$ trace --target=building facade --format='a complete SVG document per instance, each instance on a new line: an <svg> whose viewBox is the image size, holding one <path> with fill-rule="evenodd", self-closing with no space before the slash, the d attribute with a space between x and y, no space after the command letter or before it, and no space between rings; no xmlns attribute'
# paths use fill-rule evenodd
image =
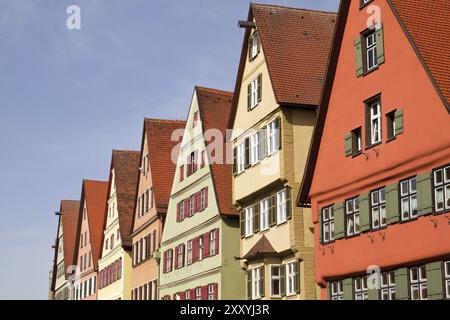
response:
<svg viewBox="0 0 450 320"><path fill-rule="evenodd" d="M173 177L175 172L176 162L172 161L172 156L177 157L176 146L179 142L171 137L178 131L184 132L185 121L180 121L149 119L145 119L141 147L141 161L132 230L132 261L133 265L132 276L132 289L131 296L133 300L158 300L159 251L162 233L168 206Z"/></svg>
<svg viewBox="0 0 450 320"><path fill-rule="evenodd" d="M98 292L98 259L99 259L103 235L103 228L105 221L108 182L88 180L83 180L80 204L80 210L75 251L77 258L77 278L75 282L75 300L97 300Z"/></svg>
<svg viewBox="0 0 450 320"><path fill-rule="evenodd" d="M54 266L51 276L51 285L52 299L57 300L74 300L74 295L73 285L69 278L76 271L75 267L71 268L72 266L76 266L75 246L76 240L76 235L79 218L79 209L80 201L63 200L60 205L60 209L56 213L58 217L58 229L54 249L55 251Z"/></svg>
<svg viewBox="0 0 450 320"><path fill-rule="evenodd" d="M193 96L189 110L186 127L183 135L169 202L169 206L162 239L161 249L159 299L196 300L217 300L244 299L245 276L234 258L239 255L239 220L231 200L231 162L226 160L227 153L226 131L229 120L232 94L218 90L196 87Z"/></svg>
<svg viewBox="0 0 450 320"><path fill-rule="evenodd" d="M98 279L99 283L98 294L98 300L131 300L131 276L132 271L131 244L131 230L137 187L140 158L140 152L134 151L121 151L113 150L112 155L108 191L108 196L105 223L102 227L103 240L101 246L100 257L98 263Z"/></svg>
<svg viewBox="0 0 450 320"><path fill-rule="evenodd" d="M336 18L336 14L276 6L251 4L248 19L239 24L246 29L233 102L233 112L231 120L234 163L232 189L233 201L240 213L240 249L241 267L247 274L246 297L251 300L268 299L316 299L316 286L314 280L314 246L311 215L309 208L297 208L291 198L296 195L302 179L315 121L315 112L319 101Z"/></svg>
<svg viewBox="0 0 450 320"><path fill-rule="evenodd" d="M311 203L315 233L316 255L316 281L321 287L321 299L372 300L417 300L450 298L450 85L450 44L442 41L440 36L449 29L450 8L447 1L352 0L342 2L323 96L303 184L298 199L299 205Z"/></svg>

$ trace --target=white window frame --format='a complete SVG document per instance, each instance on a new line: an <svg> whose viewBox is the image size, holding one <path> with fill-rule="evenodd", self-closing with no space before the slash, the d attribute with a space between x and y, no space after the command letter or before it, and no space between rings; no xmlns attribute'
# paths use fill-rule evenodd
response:
<svg viewBox="0 0 450 320"><path fill-rule="evenodd" d="M334 231L335 225L334 206L328 206L330 207L323 208L322 211L322 241L323 243L327 243L331 242L335 240L335 235Z"/></svg>
<svg viewBox="0 0 450 320"><path fill-rule="evenodd" d="M383 300L396 300L396 289L395 276L395 272L393 271L389 271L391 272L385 272L381 274L381 292L380 299Z"/></svg>
<svg viewBox="0 0 450 320"><path fill-rule="evenodd" d="M278 264L274 264L269 266L270 270L270 289L271 297L276 298L281 298L281 271L282 265ZM273 285L274 281L278 281L279 291L278 295L274 293L274 287ZM273 270L274 268L278 268L278 275L274 275Z"/></svg>
<svg viewBox="0 0 450 320"><path fill-rule="evenodd" d="M254 225L253 227L254 219L253 220L254 212L254 207L252 206L245 208L245 237L249 237L253 236L254 232Z"/></svg>
<svg viewBox="0 0 450 320"><path fill-rule="evenodd" d="M382 129L381 124L382 118L381 107L381 103L378 99L377 101L370 103L369 107L370 125L370 139L371 145L373 145L381 142L382 140Z"/></svg>
<svg viewBox="0 0 450 320"><path fill-rule="evenodd" d="M259 163L259 136L257 131L250 136L250 164L253 166Z"/></svg>
<svg viewBox="0 0 450 320"><path fill-rule="evenodd" d="M371 202L371 211L372 229L376 230L387 226L386 202L386 197L385 188L382 188L371 192L370 200Z"/></svg>
<svg viewBox="0 0 450 320"><path fill-rule="evenodd" d="M195 213L195 205L194 207L195 201L195 195L191 195L189 198L189 210L190 216L193 216Z"/></svg>
<svg viewBox="0 0 450 320"><path fill-rule="evenodd" d="M270 228L269 217L270 212L269 211L269 202L270 198L267 198L260 201L260 231L264 231L269 229Z"/></svg>
<svg viewBox="0 0 450 320"><path fill-rule="evenodd" d="M244 141L240 143L237 148L237 160L236 158L237 164L237 174L239 174L245 171L245 141Z"/></svg>
<svg viewBox="0 0 450 320"><path fill-rule="evenodd" d="M417 204L417 181L415 177L409 179L401 181L400 184L400 193L401 197L400 201L401 215L401 221L408 221L414 219L418 217Z"/></svg>
<svg viewBox="0 0 450 320"><path fill-rule="evenodd" d="M189 265L193 263L193 240L191 240L187 242L187 265Z"/></svg>
<svg viewBox="0 0 450 320"><path fill-rule="evenodd" d="M370 71L378 67L377 56L377 44L376 33L374 32L365 37L366 53L366 63L367 71ZM373 64L369 63L371 58L373 59Z"/></svg>
<svg viewBox="0 0 450 320"><path fill-rule="evenodd" d="M172 262L173 258L172 256L173 254L173 250L168 250L166 256L166 273L171 272L172 266Z"/></svg>
<svg viewBox="0 0 450 320"><path fill-rule="evenodd" d="M343 295L343 282L342 280L340 281L335 281L330 283L330 299L333 300L344 300Z"/></svg>
<svg viewBox="0 0 450 320"><path fill-rule="evenodd" d="M287 220L287 194L288 190L287 188L277 192L277 223L278 225L286 222Z"/></svg>
<svg viewBox="0 0 450 320"><path fill-rule="evenodd" d="M251 90L250 101L250 109L252 110L258 106L259 102L258 90L260 75L257 75L250 83Z"/></svg>
<svg viewBox="0 0 450 320"><path fill-rule="evenodd" d="M198 256L198 260L201 261L203 260L204 256L204 238L205 237L201 236L197 239L199 239Z"/></svg>
<svg viewBox="0 0 450 320"><path fill-rule="evenodd" d="M365 277L354 278L354 299L357 300L368 300L368 291L367 280L367 276L363 276Z"/></svg>
<svg viewBox="0 0 450 320"><path fill-rule="evenodd" d="M360 234L360 214L359 201L359 197L355 197L346 201L345 214L346 235L349 236L354 236ZM352 221L352 225L351 226L349 222L350 220Z"/></svg>
<svg viewBox="0 0 450 320"><path fill-rule="evenodd" d="M262 270L262 266L259 266L251 269L252 275L252 299L255 300L259 299L261 298L260 291L262 284L262 279L261 274Z"/></svg>
<svg viewBox="0 0 450 320"><path fill-rule="evenodd" d="M444 272L445 282L446 298L449 299L450 299L450 261L446 261L445 263L444 261Z"/></svg>
<svg viewBox="0 0 450 320"><path fill-rule="evenodd" d="M428 295L427 293L427 297L424 297L424 291L429 289L428 288L427 281L426 266L417 266L419 267L414 267L410 268L409 273L410 299L413 300L428 300ZM418 291L418 299L414 299L414 292ZM416 270L417 274L417 279L414 279L413 274Z"/></svg>
<svg viewBox="0 0 450 320"><path fill-rule="evenodd" d="M216 240L217 242L216 236L216 232L214 231L210 231L210 235L209 233L210 239L210 250L209 254L210 256L214 256L216 253L216 248L215 250L216 244Z"/></svg>
<svg viewBox="0 0 450 320"><path fill-rule="evenodd" d="M204 210L206 207L206 188L205 188L201 190L200 195L200 204L201 210Z"/></svg>
<svg viewBox="0 0 450 320"><path fill-rule="evenodd" d="M185 216L185 211L184 213L185 205L185 201L181 201L179 204L179 214L180 220L184 220Z"/></svg>
<svg viewBox="0 0 450 320"><path fill-rule="evenodd" d="M251 61L255 59L258 56L259 52L258 48L260 43L259 34L258 32L254 32L251 36L252 40L252 45L250 48L250 59Z"/></svg>
<svg viewBox="0 0 450 320"><path fill-rule="evenodd" d="M201 291L201 287L199 287L195 289L195 299L197 300L201 300L202 298Z"/></svg>
<svg viewBox="0 0 450 320"><path fill-rule="evenodd" d="M286 263L286 291L286 296L292 296L298 294L295 290L295 284L297 280L298 282L298 273L296 276L295 270L295 266L296 268L297 261L291 261ZM299 270L296 271L299 272Z"/></svg>
<svg viewBox="0 0 450 320"><path fill-rule="evenodd" d="M179 269L183 267L184 263L184 254L182 245L179 245L177 248L177 269Z"/></svg>
<svg viewBox="0 0 450 320"><path fill-rule="evenodd" d="M450 166L446 166L446 167L438 169L433 171L434 193L434 201L435 213L439 213L450 210ZM438 202L442 202L442 207L438 207ZM440 174L440 179L438 178L438 174Z"/></svg>
<svg viewBox="0 0 450 320"><path fill-rule="evenodd" d="M215 292L214 288L215 290L214 284L210 284L209 286L208 284L208 300L214 300Z"/></svg>
<svg viewBox="0 0 450 320"><path fill-rule="evenodd" d="M267 124L267 146L268 156L269 156L275 153L279 148L279 137L280 133L278 129L276 129L276 123L277 119L273 119L272 121Z"/></svg>

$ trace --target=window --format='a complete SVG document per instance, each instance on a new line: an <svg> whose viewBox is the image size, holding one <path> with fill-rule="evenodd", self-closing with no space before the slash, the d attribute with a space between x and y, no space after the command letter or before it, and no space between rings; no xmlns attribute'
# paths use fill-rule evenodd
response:
<svg viewBox="0 0 450 320"><path fill-rule="evenodd" d="M206 150L204 150L201 152L200 167L203 168L204 168L206 163Z"/></svg>
<svg viewBox="0 0 450 320"><path fill-rule="evenodd" d="M360 0L360 7L361 9L368 5L369 3L373 1L374 0Z"/></svg>
<svg viewBox="0 0 450 320"><path fill-rule="evenodd" d="M444 263L445 269L445 279L446 297L448 299L450 299L450 261L448 261Z"/></svg>
<svg viewBox="0 0 450 320"><path fill-rule="evenodd" d="M187 265L188 265L192 264L193 260L193 241L191 240L187 242Z"/></svg>
<svg viewBox="0 0 450 320"><path fill-rule="evenodd" d="M279 149L280 145L280 138L279 117L271 122L267 125L267 145L268 155L270 155L274 153Z"/></svg>
<svg viewBox="0 0 450 320"><path fill-rule="evenodd" d="M434 182L434 204L435 212L438 213L450 210L450 166L436 170L433 172Z"/></svg>
<svg viewBox="0 0 450 320"><path fill-rule="evenodd" d="M363 277L354 279L354 299L357 300L368 300L368 293L367 280L367 276L365 276Z"/></svg>
<svg viewBox="0 0 450 320"><path fill-rule="evenodd" d="M215 231L211 231L209 236L210 238L210 250L209 254L210 256L214 256L216 253L216 240L217 242L216 235L216 231L214 230Z"/></svg>
<svg viewBox="0 0 450 320"><path fill-rule="evenodd" d="M108 250L109 246L109 240L107 239L106 238L105 245L106 250Z"/></svg>
<svg viewBox="0 0 450 320"><path fill-rule="evenodd" d="M205 188L201 190L200 197L200 202L201 210L204 210L206 208L207 198L207 188Z"/></svg>
<svg viewBox="0 0 450 320"><path fill-rule="evenodd" d="M114 247L114 235L111 235L110 238L110 247L111 245L110 249L112 250Z"/></svg>
<svg viewBox="0 0 450 320"><path fill-rule="evenodd" d="M387 137L388 141L394 139L396 135L396 128L395 119L396 111L392 111L386 115L387 129Z"/></svg>
<svg viewBox="0 0 450 320"><path fill-rule="evenodd" d="M251 81L248 86L248 110L252 110L253 109L258 105L261 100L262 90L262 76L260 73L256 78Z"/></svg>
<svg viewBox="0 0 450 320"><path fill-rule="evenodd" d="M331 300L343 300L343 282L341 281L334 281L336 282L331 282L330 287L330 295Z"/></svg>
<svg viewBox="0 0 450 320"><path fill-rule="evenodd" d="M185 169L184 165L181 165L179 169L180 171L179 170L180 181L183 181L184 179L184 174L185 170L184 167Z"/></svg>
<svg viewBox="0 0 450 320"><path fill-rule="evenodd" d="M198 300L202 300L201 291L201 287L199 287L195 289L195 299Z"/></svg>
<svg viewBox="0 0 450 320"><path fill-rule="evenodd" d="M287 200L289 189L285 189L277 193L277 224L281 224L287 221L287 212L288 208L287 207L289 204Z"/></svg>
<svg viewBox="0 0 450 320"><path fill-rule="evenodd" d="M250 161L251 165L256 165L259 161L259 136L258 132L257 132L250 136Z"/></svg>
<svg viewBox="0 0 450 320"><path fill-rule="evenodd" d="M262 267L258 267L251 270L252 274L252 286L251 284L252 292L252 299L260 299L262 296L262 287L263 289L262 282L263 278L262 277Z"/></svg>
<svg viewBox="0 0 450 320"><path fill-rule="evenodd" d="M198 123L199 115L198 111L194 113L193 118L193 128L195 128L196 127Z"/></svg>
<svg viewBox="0 0 450 320"><path fill-rule="evenodd" d="M378 67L377 56L377 50L376 33L373 31L363 36L365 48L365 58L366 56L365 65L365 71L367 72L372 70Z"/></svg>
<svg viewBox="0 0 450 320"><path fill-rule="evenodd" d="M185 201L182 201L178 203L179 207L178 209L179 211L179 221L180 221L184 220L185 216Z"/></svg>
<svg viewBox="0 0 450 320"><path fill-rule="evenodd" d="M272 265L270 269L271 271L271 296L274 297L281 297L281 266L279 265Z"/></svg>
<svg viewBox="0 0 450 320"><path fill-rule="evenodd" d="M347 236L351 236L359 234L360 230L359 213L359 198L357 197L346 201L346 210L345 208L346 216Z"/></svg>
<svg viewBox="0 0 450 320"><path fill-rule="evenodd" d="M184 249L183 245L179 245L177 248L177 268L179 269L183 267L184 265Z"/></svg>
<svg viewBox="0 0 450 320"><path fill-rule="evenodd" d="M328 243L334 241L334 235L335 237L334 228L335 224L334 219L334 206L329 206L329 207L322 209L322 242L324 243Z"/></svg>
<svg viewBox="0 0 450 320"><path fill-rule="evenodd" d="M249 37L249 60L251 61L255 59L256 58L260 51L260 42L259 35L256 31L254 34Z"/></svg>
<svg viewBox="0 0 450 320"><path fill-rule="evenodd" d="M410 296L411 300L427 300L428 298L427 285L427 281L426 266L416 267L410 268Z"/></svg>
<svg viewBox="0 0 450 320"><path fill-rule="evenodd" d="M245 169L245 142L243 142L239 144L237 148L237 174L238 174L242 173Z"/></svg>
<svg viewBox="0 0 450 320"><path fill-rule="evenodd" d="M209 286L208 284L208 300L215 300L215 286L214 284L210 284Z"/></svg>
<svg viewBox="0 0 450 320"><path fill-rule="evenodd" d="M252 236L253 234L254 227L253 226L253 220L254 222L253 215L254 207L249 207L245 209L245 236L248 237Z"/></svg>
<svg viewBox="0 0 450 320"><path fill-rule="evenodd" d="M195 207L194 208L195 202L195 195L191 195L190 197L189 206L189 212L190 216L193 216L194 215L194 211Z"/></svg>
<svg viewBox="0 0 450 320"><path fill-rule="evenodd" d="M385 272L381 274L381 300L396 300L396 291L395 276L395 272L393 271L391 272Z"/></svg>
<svg viewBox="0 0 450 320"><path fill-rule="evenodd" d="M417 209L417 196L416 181L416 177L409 179L400 182L401 208L401 215L402 221L407 221L415 218L418 216Z"/></svg>
<svg viewBox="0 0 450 320"><path fill-rule="evenodd" d="M191 153L188 158L188 176L189 176L193 174L197 171L197 160L198 162L197 155L197 151L195 151Z"/></svg>
<svg viewBox="0 0 450 320"><path fill-rule="evenodd" d="M362 152L362 132L361 127L352 131L352 151L354 157Z"/></svg>
<svg viewBox="0 0 450 320"><path fill-rule="evenodd" d="M383 188L378 190L371 192L371 206L372 228L374 229L378 229L387 225L386 210L385 188Z"/></svg>
<svg viewBox="0 0 450 320"><path fill-rule="evenodd" d="M298 264L295 260L295 262L290 262L286 264L286 295L289 296L294 295L297 293L298 281Z"/></svg>
<svg viewBox="0 0 450 320"><path fill-rule="evenodd" d="M260 230L263 231L268 229L269 227L269 198L265 199L260 202Z"/></svg>
<svg viewBox="0 0 450 320"><path fill-rule="evenodd" d="M190 300L191 299L190 294L190 290L186 290L185 293L185 300Z"/></svg>
<svg viewBox="0 0 450 320"><path fill-rule="evenodd" d="M164 271L169 272L170 272L172 268L172 256L173 252L172 250L168 250L167 252L166 250L166 270Z"/></svg>
<svg viewBox="0 0 450 320"><path fill-rule="evenodd" d="M83 240L83 233L81 233L80 238L80 248L83 248L84 241Z"/></svg>
<svg viewBox="0 0 450 320"><path fill-rule="evenodd" d="M375 101L371 102L367 106L367 118L368 122L366 136L367 134L367 143L371 146L381 142L382 137L381 124L381 104L379 99Z"/></svg>
<svg viewBox="0 0 450 320"><path fill-rule="evenodd" d="M198 260L200 261L202 260L204 256L204 251L203 253L204 247L204 238L203 236L199 236L198 241Z"/></svg>

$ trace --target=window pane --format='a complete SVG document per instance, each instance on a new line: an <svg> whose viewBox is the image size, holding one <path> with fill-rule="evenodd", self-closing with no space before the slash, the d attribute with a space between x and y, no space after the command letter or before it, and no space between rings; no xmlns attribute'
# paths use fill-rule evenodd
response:
<svg viewBox="0 0 450 320"><path fill-rule="evenodd" d="M330 207L329 209L330 215L330 219L334 219L334 207Z"/></svg>
<svg viewBox="0 0 450 320"><path fill-rule="evenodd" d="M409 199L407 198L403 198L402 201L401 205L402 213L402 218L404 219L408 219L409 217Z"/></svg>
<svg viewBox="0 0 450 320"><path fill-rule="evenodd" d="M418 280L418 268L413 268L411 269L410 270L410 278L411 282L417 282Z"/></svg>
<svg viewBox="0 0 450 320"><path fill-rule="evenodd" d="M445 189L445 203L446 209L450 209L450 185L447 185Z"/></svg>
<svg viewBox="0 0 450 320"><path fill-rule="evenodd" d="M411 296L412 300L419 300L420 296L419 298L419 289L417 285L415 285L411 287Z"/></svg>
<svg viewBox="0 0 450 320"><path fill-rule="evenodd" d="M446 178L444 178L446 183L449 182L450 182L450 167L446 167L444 170L444 177Z"/></svg>
<svg viewBox="0 0 450 320"><path fill-rule="evenodd" d="M380 226L379 215L380 217L379 212L379 208L377 207L372 210L372 216L373 226L374 228L378 228Z"/></svg>
<svg viewBox="0 0 450 320"><path fill-rule="evenodd" d="M426 272L426 268L427 267L424 266L420 267L419 272L420 270L419 274L420 278L421 281L425 281L427 278Z"/></svg>
<svg viewBox="0 0 450 320"><path fill-rule="evenodd" d="M374 191L376 192L372 192L372 205L377 205L379 202L379 195L378 191Z"/></svg>
<svg viewBox="0 0 450 320"><path fill-rule="evenodd" d="M417 216L417 196L413 195L415 196L411 196L410 212L413 217Z"/></svg>
<svg viewBox="0 0 450 320"><path fill-rule="evenodd" d="M401 181L401 195L404 196L408 194L408 183L407 181L403 181L402 183Z"/></svg>
<svg viewBox="0 0 450 320"><path fill-rule="evenodd" d="M434 183L435 185L439 185L442 184L443 181L442 170L438 170L434 172Z"/></svg>
<svg viewBox="0 0 450 320"><path fill-rule="evenodd" d="M324 221L327 221L329 218L329 212L328 208L324 209L323 210L323 217Z"/></svg>
<svg viewBox="0 0 450 320"><path fill-rule="evenodd" d="M416 178L414 178L410 180L410 192L412 193L416 192Z"/></svg>
<svg viewBox="0 0 450 320"><path fill-rule="evenodd" d="M350 200L348 201L347 202L347 213L352 213L353 211L353 202L354 201Z"/></svg>

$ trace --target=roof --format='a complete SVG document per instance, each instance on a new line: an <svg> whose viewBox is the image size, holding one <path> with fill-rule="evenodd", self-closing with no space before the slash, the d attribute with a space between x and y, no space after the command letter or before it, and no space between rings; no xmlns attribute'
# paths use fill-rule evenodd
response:
<svg viewBox="0 0 450 320"><path fill-rule="evenodd" d="M401 1L396 0L387 0L392 10L428 74L443 102L450 112L450 64L448 58L450 54L450 43L441 40L440 35L450 29L450 23L448 19L450 15L450 6L447 0ZM330 58L325 85L323 92L308 158L304 175L297 199L298 206L307 206L310 202L309 194L316 164L330 97L338 60L351 0L342 0L340 6L337 25Z"/></svg>
<svg viewBox="0 0 450 320"><path fill-rule="evenodd" d="M76 265L75 251L79 219L80 211L80 201L64 200L61 202L60 209L62 222L63 234L64 263L66 272L68 270L69 266Z"/></svg>
<svg viewBox="0 0 450 320"><path fill-rule="evenodd" d="M336 13L293 8L271 5L251 4L249 12L248 21L255 19L273 88L278 104L283 105L298 105L316 107L319 103L326 71L326 67L332 43L332 38L335 25ZM244 38L235 90L235 98L233 102L233 109L237 108L243 73L247 59L248 45L247 45L251 30L247 29Z"/></svg>
<svg viewBox="0 0 450 320"><path fill-rule="evenodd" d="M115 183L117 202L118 217L120 234L123 248L131 249L131 231L134 213L136 199L138 178L139 178L139 170L141 155L140 151L124 151L112 150L111 170L114 169L115 175ZM108 187L108 196L111 188L112 178L112 174L110 171L110 175ZM104 229L104 226L102 226L102 233Z"/></svg>
<svg viewBox="0 0 450 320"><path fill-rule="evenodd" d="M264 234L260 239L249 251L244 257L244 259L248 259L257 258L266 255L276 254L277 253L275 249L273 247L270 242L266 237Z"/></svg>
<svg viewBox="0 0 450 320"><path fill-rule="evenodd" d="M425 0L419 1L389 0L388 2L396 15L405 32L423 63L429 75L448 110L450 111L450 42L443 39L442 36L448 33L450 29L450 4L448 0Z"/></svg>
<svg viewBox="0 0 450 320"><path fill-rule="evenodd" d="M224 91L196 86L195 90L197 96L201 121L204 133L209 129L217 129L222 133L224 150L223 155L229 154L227 148L230 148L230 144L226 141L228 125L231 113L232 93ZM224 215L234 216L238 214L233 205L232 196L232 165L225 163L221 164L217 163L210 164L211 174L219 207L220 213ZM206 147L215 140L211 141L205 141Z"/></svg>
<svg viewBox="0 0 450 320"><path fill-rule="evenodd" d="M172 133L176 130L184 130L186 123L185 121L173 120L151 119L145 119L144 124L144 133L147 138L147 142L149 153L150 168L152 176L153 190L157 209L167 209L171 191L172 183L176 168L176 163L172 159L172 152L178 145L178 149L174 155L176 160L179 152L179 141L172 141ZM142 143L145 143L143 138Z"/></svg>
<svg viewBox="0 0 450 320"><path fill-rule="evenodd" d="M98 268L98 261L100 254L103 241L103 232L106 216L106 209L108 190L108 182L89 180L83 180L82 193L80 204L80 210L78 230L81 229L81 223L84 201L86 201L87 209L87 216L89 227L90 240L92 249L93 264L96 271ZM80 231L77 231L77 243L79 242L79 235ZM78 248L78 245L75 247Z"/></svg>

